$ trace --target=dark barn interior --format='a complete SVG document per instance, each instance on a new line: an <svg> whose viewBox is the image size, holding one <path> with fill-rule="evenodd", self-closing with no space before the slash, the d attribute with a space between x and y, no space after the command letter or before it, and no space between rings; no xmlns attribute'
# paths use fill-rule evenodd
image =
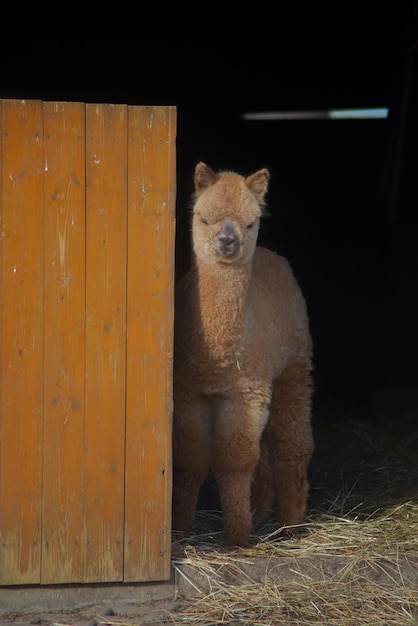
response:
<svg viewBox="0 0 418 626"><path fill-rule="evenodd" d="M339 407L393 416L418 409L418 344L417 233L418 191L417 172L418 112L417 5L411 1L380 3L262 3L252 6L197 5L192 3L138 7L139 13L117 6L117 15L105 12L95 23L74 8L64 15L51 13L47 7L12 5L1 8L0 98L11 98L161 105L176 105L178 120L177 157L177 275L186 270L190 252L188 225L194 163L202 159L214 169L233 169L245 174L267 165L272 175L268 201L269 217L264 220L259 242L289 257L308 301L315 352L315 412L322 415ZM293 119L258 121L244 119L245 112L295 112L368 107L388 108L386 119Z"/></svg>

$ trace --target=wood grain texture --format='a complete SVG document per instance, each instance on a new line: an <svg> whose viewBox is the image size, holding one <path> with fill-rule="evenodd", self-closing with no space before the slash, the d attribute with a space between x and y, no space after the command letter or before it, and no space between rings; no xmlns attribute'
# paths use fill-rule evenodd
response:
<svg viewBox="0 0 418 626"><path fill-rule="evenodd" d="M85 520L87 536L87 550L84 581L123 581L124 481L125 459L125 387L126 359L126 295L127 195L127 107L123 105L86 105L86 287L86 416L85 439Z"/></svg>
<svg viewBox="0 0 418 626"><path fill-rule="evenodd" d="M171 490L172 348L174 259L175 161L175 109L170 107L131 107L129 111L128 196L128 304L126 463L125 556L125 581L162 580L170 577L171 523Z"/></svg>
<svg viewBox="0 0 418 626"><path fill-rule="evenodd" d="M0 309L1 345L0 493L0 584L21 584L36 583L40 581L42 471L43 349L43 135L41 102L3 101L1 116L1 207L2 211L1 242L2 271Z"/></svg>
<svg viewBox="0 0 418 626"><path fill-rule="evenodd" d="M157 581L170 579L171 537L171 448L175 195L176 108L57 102L0 100L1 126L0 199L1 222L0 257L0 585Z"/></svg>
<svg viewBox="0 0 418 626"><path fill-rule="evenodd" d="M45 103L45 199L45 339L44 389L45 399L43 484L43 526L42 583L78 582L83 580L83 566L85 559L85 531L84 508L85 478L84 474L85 400L85 299L86 286L85 265L85 134L84 105L80 103Z"/></svg>

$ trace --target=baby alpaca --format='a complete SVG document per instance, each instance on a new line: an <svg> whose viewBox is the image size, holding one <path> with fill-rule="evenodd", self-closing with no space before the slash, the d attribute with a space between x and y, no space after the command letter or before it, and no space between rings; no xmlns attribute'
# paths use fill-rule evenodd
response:
<svg viewBox="0 0 418 626"><path fill-rule="evenodd" d="M260 219L269 180L269 170L262 169L247 177L228 171L215 174L205 163L197 163L194 176L195 190L192 223L193 258L190 271L181 280L176 291L175 328L173 448L173 529L186 530L193 522L200 487L211 469L216 480L221 500L226 541L228 545L248 545L251 531L265 521L275 500L278 523L288 526L299 525L303 520L308 489L307 469L313 450L310 417L311 393L311 345L305 301L287 261L272 251L256 246Z"/></svg>

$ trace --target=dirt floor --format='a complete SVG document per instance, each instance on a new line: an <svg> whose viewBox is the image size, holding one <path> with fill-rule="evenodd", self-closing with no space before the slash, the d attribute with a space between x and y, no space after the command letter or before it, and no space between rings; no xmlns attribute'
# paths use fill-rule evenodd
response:
<svg viewBox="0 0 418 626"><path fill-rule="evenodd" d="M18 626L102 626L125 625L134 626L154 624L170 623L169 615L179 607L180 601L159 600L148 603L135 604L115 603L110 607L105 608L101 605L95 605L69 612L50 612L15 614L0 616L0 624L12 624Z"/></svg>

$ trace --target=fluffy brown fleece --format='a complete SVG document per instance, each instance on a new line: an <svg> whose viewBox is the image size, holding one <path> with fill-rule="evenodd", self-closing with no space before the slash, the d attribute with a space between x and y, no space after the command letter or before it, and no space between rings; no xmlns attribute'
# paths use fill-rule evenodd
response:
<svg viewBox="0 0 418 626"><path fill-rule="evenodd" d="M278 522L287 526L299 525L303 519L308 488L307 469L313 450L310 417L311 393L311 345L305 301L287 261L272 251L256 246L259 224L270 172L264 168L245 178L234 172L214 173L205 163L197 163L194 176L195 190L192 223L193 256L190 272L179 282L176 292L175 328L173 451L173 529L186 530L193 522L200 487L211 469L219 488L226 541L229 545L248 545L251 530L265 521L275 500Z"/></svg>

